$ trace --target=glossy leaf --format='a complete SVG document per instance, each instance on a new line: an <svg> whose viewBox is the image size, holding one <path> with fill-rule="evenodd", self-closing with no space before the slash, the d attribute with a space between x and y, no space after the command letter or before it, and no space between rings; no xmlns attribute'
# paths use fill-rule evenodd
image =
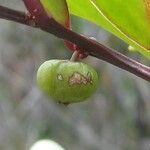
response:
<svg viewBox="0 0 150 150"><path fill-rule="evenodd" d="M70 26L69 19L69 14L67 5L66 0L40 0L41 3L44 9L47 13L48 15L52 17L61 24L65 26L65 27L69 27Z"/></svg>
<svg viewBox="0 0 150 150"><path fill-rule="evenodd" d="M73 14L86 19L95 23L101 26L107 30L114 34L123 40L136 49L141 53L147 57L150 58L150 0L124 0L126 1L118 0L109 0L109 2L105 0L84 0L80 1L76 0L67 0L69 11Z"/></svg>

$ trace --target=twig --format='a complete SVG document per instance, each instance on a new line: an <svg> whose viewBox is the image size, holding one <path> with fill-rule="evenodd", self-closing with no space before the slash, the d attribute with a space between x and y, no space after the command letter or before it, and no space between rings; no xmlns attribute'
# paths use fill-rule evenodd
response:
<svg viewBox="0 0 150 150"><path fill-rule="evenodd" d="M89 52L89 54L103 60L112 64L116 66L132 73L148 81L150 81L150 67L144 65L124 55L105 46L97 42L83 36L82 36L79 34L67 29L58 23L53 19L49 19L48 25L47 23L44 27L44 25L40 25L40 26L37 24L36 23L34 27L38 27L45 31L55 35L56 36L60 38L65 39L76 44L78 46ZM27 18L27 16L25 13L7 8L2 6L0 6L0 18L10 20L23 24L30 26L32 26Z"/></svg>
<svg viewBox="0 0 150 150"><path fill-rule="evenodd" d="M1 6L0 7L0 18L10 20L16 22L17 22L28 25L26 18L26 17L25 13L18 11L14 10Z"/></svg>

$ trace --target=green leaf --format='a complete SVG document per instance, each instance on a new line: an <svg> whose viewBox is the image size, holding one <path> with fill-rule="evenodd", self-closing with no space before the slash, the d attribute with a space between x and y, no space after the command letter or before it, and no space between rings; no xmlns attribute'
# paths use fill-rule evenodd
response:
<svg viewBox="0 0 150 150"><path fill-rule="evenodd" d="M145 56L150 59L150 1L148 0L123 0L125 1L119 0L109 0L109 2L105 0L80 0L82 1L76 0L67 0L68 5L70 13L86 19L99 25L107 30L120 38L133 47L138 51Z"/></svg>
<svg viewBox="0 0 150 150"><path fill-rule="evenodd" d="M49 16L52 17L61 24L65 26L66 27L68 27L70 23L69 22L70 18L69 20L69 14L67 5L66 0L40 0L41 3L43 7Z"/></svg>

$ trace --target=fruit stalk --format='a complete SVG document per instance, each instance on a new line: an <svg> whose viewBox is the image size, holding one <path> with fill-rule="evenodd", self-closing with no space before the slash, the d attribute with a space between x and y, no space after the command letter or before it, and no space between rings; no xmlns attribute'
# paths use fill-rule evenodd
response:
<svg viewBox="0 0 150 150"><path fill-rule="evenodd" d="M76 61L79 59L79 52L78 51L74 51L71 58L70 59L71 62L75 62Z"/></svg>

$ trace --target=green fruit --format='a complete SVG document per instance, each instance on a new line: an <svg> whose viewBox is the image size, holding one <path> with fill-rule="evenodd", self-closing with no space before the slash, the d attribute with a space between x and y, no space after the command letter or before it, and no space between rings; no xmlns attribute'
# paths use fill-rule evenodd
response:
<svg viewBox="0 0 150 150"><path fill-rule="evenodd" d="M84 63L80 62L72 62L68 60L50 60L43 63L38 70L37 75L37 83L42 90L57 101L57 102L64 103L71 103L83 101L87 98L89 97L95 92L98 85L99 79L97 72L90 66Z"/></svg>

